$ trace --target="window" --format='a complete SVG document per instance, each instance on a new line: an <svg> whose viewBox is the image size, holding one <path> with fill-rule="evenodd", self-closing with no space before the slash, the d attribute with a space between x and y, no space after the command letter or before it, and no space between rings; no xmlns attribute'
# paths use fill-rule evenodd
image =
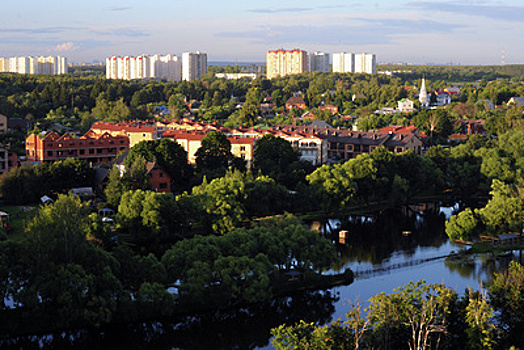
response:
<svg viewBox="0 0 524 350"><path fill-rule="evenodd" d="M94 154L95 152L95 150L91 148L89 150L89 154Z"/></svg>
<svg viewBox="0 0 524 350"><path fill-rule="evenodd" d="M159 186L160 189L167 189L167 183L160 183Z"/></svg>
<svg viewBox="0 0 524 350"><path fill-rule="evenodd" d="M53 151L47 151L47 156L51 157L52 155L53 157Z"/></svg>
<svg viewBox="0 0 524 350"><path fill-rule="evenodd" d="M79 152L80 155L84 155L85 154L85 150L84 149L80 149Z"/></svg>
<svg viewBox="0 0 524 350"><path fill-rule="evenodd" d="M245 151L245 146L241 146L240 149L240 151Z"/></svg>
<svg viewBox="0 0 524 350"><path fill-rule="evenodd" d="M163 174L164 173L160 172L158 173L160 178L163 178Z"/></svg>

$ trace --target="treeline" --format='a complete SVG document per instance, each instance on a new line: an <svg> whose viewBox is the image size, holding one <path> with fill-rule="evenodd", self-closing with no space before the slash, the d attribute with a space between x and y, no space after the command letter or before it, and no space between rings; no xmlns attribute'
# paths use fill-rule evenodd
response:
<svg viewBox="0 0 524 350"><path fill-rule="evenodd" d="M524 76L524 65L484 66L465 66L453 65L446 66L422 65L399 65L383 64L378 66L378 71L387 72L396 72L405 78L418 79L425 77L433 81L447 81L452 83L490 81L500 79L508 79L523 80Z"/></svg>
<svg viewBox="0 0 524 350"><path fill-rule="evenodd" d="M72 188L83 187L93 187L95 184L94 171L86 161L70 158L63 161L52 163L45 163L41 165L25 165L12 169L0 179L0 191L5 201L9 204L25 205L30 204L39 203L42 196L69 192Z"/></svg>
<svg viewBox="0 0 524 350"><path fill-rule="evenodd" d="M488 292L468 289L462 298L453 290L440 284L427 284L422 281L410 283L395 290L391 294L381 293L369 299L369 306L365 309L358 300L350 303L344 320L339 319L324 326L320 326L302 321L296 324L283 325L272 330L272 344L277 349L410 349L504 349L523 348L524 342L521 332L524 321L524 267L513 262L505 273L496 274L493 282L488 288Z"/></svg>

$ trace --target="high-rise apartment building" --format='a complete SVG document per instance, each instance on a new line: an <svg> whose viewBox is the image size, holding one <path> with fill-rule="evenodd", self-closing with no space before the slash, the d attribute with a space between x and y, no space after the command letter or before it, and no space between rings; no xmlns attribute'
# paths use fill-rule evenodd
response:
<svg viewBox="0 0 524 350"><path fill-rule="evenodd" d="M287 50L280 49L278 50L272 50L267 52L266 70L267 76L269 79L286 75L303 73L308 71L308 56L307 52L299 49Z"/></svg>
<svg viewBox="0 0 524 350"><path fill-rule="evenodd" d="M359 73L376 74L376 55L367 53L362 53L360 54L355 54L355 73Z"/></svg>
<svg viewBox="0 0 524 350"><path fill-rule="evenodd" d="M309 72L313 72L317 71L324 72L329 72L330 70L330 57L329 53L321 52L310 52L308 56L308 68Z"/></svg>
<svg viewBox="0 0 524 350"><path fill-rule="evenodd" d="M163 56L157 54L150 58L150 63L151 75L155 77L163 78L174 81L181 81L181 62L177 56L170 54ZM207 64L206 66L206 72L207 70Z"/></svg>
<svg viewBox="0 0 524 350"><path fill-rule="evenodd" d="M333 56L333 72L342 73L352 73L355 71L354 56L356 56L352 53L341 52L339 53L334 53Z"/></svg>
<svg viewBox="0 0 524 350"><path fill-rule="evenodd" d="M0 72L9 72L23 74L43 74L50 75L65 74L68 72L67 59L61 56L42 56L38 57L26 56L20 56L22 57L0 58Z"/></svg>
<svg viewBox="0 0 524 350"><path fill-rule="evenodd" d="M191 81L199 78L207 72L207 53L194 52L184 52L182 55L182 80Z"/></svg>
<svg viewBox="0 0 524 350"><path fill-rule="evenodd" d="M181 81L181 68L179 58L175 55L169 54L164 56L156 54L152 56L142 55L136 57L132 56L113 56L106 59L106 79L122 79L126 80L156 78L161 78L173 81Z"/></svg>
<svg viewBox="0 0 524 350"><path fill-rule="evenodd" d="M333 72L344 73L361 73L376 74L376 55L373 54L363 53L356 54L352 53L341 52L333 54Z"/></svg>

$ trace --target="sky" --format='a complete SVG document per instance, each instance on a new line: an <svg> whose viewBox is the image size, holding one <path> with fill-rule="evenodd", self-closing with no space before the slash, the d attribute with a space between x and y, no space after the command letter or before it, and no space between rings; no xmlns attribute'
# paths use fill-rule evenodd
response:
<svg viewBox="0 0 524 350"><path fill-rule="evenodd" d="M0 0L0 57L54 55L61 55L76 63L98 61L114 55L166 54L170 53L180 55L186 51L199 51L208 53L208 62L265 62L266 51L282 48L330 52L368 52L376 54L378 63L391 63L485 65L501 64L503 52L506 64L524 64L524 0L471 0L467 1L428 0L424 1L408 0L325 0L321 1L303 0L142 0L22 0L16 1Z"/></svg>

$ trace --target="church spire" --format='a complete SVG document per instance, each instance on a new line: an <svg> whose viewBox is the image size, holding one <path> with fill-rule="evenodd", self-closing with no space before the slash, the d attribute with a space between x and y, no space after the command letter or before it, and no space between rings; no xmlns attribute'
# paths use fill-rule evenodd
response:
<svg viewBox="0 0 524 350"><path fill-rule="evenodd" d="M419 94L419 100L422 108L423 107L428 107L429 104L428 101L427 91L425 81L425 77L423 77L422 80L421 88Z"/></svg>

